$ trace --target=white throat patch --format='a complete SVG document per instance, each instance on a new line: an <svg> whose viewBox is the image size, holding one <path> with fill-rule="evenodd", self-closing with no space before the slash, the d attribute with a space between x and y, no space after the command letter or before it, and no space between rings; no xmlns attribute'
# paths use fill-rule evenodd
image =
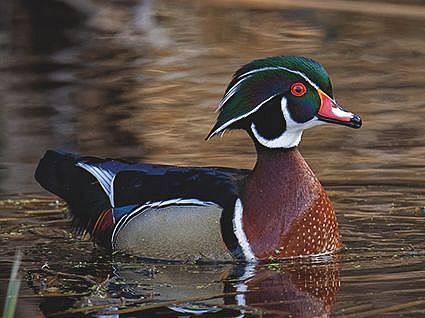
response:
<svg viewBox="0 0 425 318"><path fill-rule="evenodd" d="M286 122L286 130L279 136L273 139L268 139L260 135L260 134L256 128L254 121L251 125L251 130L253 134L259 143L268 148L291 148L296 146L300 143L302 135L304 129L310 128L319 125L326 123L319 120L316 116L312 119L304 123L299 123L294 121L291 117L287 108L287 100L284 96L281 100L281 105L282 115Z"/></svg>

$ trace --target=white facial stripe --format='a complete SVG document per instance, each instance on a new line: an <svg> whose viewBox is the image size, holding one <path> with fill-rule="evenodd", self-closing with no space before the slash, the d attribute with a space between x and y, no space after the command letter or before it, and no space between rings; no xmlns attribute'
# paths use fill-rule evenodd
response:
<svg viewBox="0 0 425 318"><path fill-rule="evenodd" d="M286 129L283 134L274 139L267 139L260 135L256 128L253 122L251 126L251 129L256 139L264 146L270 148L291 148L297 146L301 140L302 134L302 130L292 130L291 128L298 126L292 119L287 109L287 99L283 97L281 101L281 107L282 115L286 123Z"/></svg>
<svg viewBox="0 0 425 318"><path fill-rule="evenodd" d="M277 67L266 67L249 71L238 76L238 78L251 74L264 71L271 70L283 70L299 75L305 79L308 83L314 87L314 88L319 89L318 85L316 84L311 80L303 73L299 71L296 71L285 67L281 67L275 66Z"/></svg>
<svg viewBox="0 0 425 318"><path fill-rule="evenodd" d="M288 130L291 128L296 127L300 124L298 123L296 123L292 118L287 108L287 100L286 98L282 98L281 103L281 108L284 118L286 122L286 130Z"/></svg>
<svg viewBox="0 0 425 318"><path fill-rule="evenodd" d="M256 262L256 258L250 246L247 238L245 233L243 229L243 209L242 202L237 198L235 205L234 211L233 228L239 244L240 245L246 261L251 262Z"/></svg>
<svg viewBox="0 0 425 318"><path fill-rule="evenodd" d="M291 117L287 108L287 102L286 98L282 98L281 103L282 116L283 116L286 122L286 129L283 134L274 139L267 139L260 135L260 133L258 132L254 123L251 124L251 130L259 143L268 148L291 148L296 146L300 143L302 135L304 129L310 128L319 125L323 124L326 122L319 121L317 117L315 117L309 121L304 123L298 123L294 121Z"/></svg>
<svg viewBox="0 0 425 318"><path fill-rule="evenodd" d="M229 89L223 98L220 102L218 108L219 109L231 98L238 89L242 83L243 82L252 76L247 76L236 83Z"/></svg>
<svg viewBox="0 0 425 318"><path fill-rule="evenodd" d="M283 114L286 121L286 125L287 131L291 131L294 127L295 131L300 130L302 131L308 128L311 128L320 125L324 124L325 123L321 121L315 116L310 120L308 121L303 123L299 123L293 120L288 110L287 105L287 100L284 98L282 98L281 103L281 109Z"/></svg>
<svg viewBox="0 0 425 318"><path fill-rule="evenodd" d="M249 71L238 76L241 79L232 86L225 95L219 104L218 109L222 108L227 101L237 92L241 84L246 80L252 76L251 74L264 71L273 70L284 70L294 74L296 74L302 77L311 85L315 88L319 89L318 85L317 85L307 77L303 72L297 71L284 67L265 67L263 68L257 69ZM218 132L227 127L233 123L243 118L245 118L258 110L264 103L268 101L279 94L275 94L258 105L254 109L249 112L231 120L225 123L214 131L211 135L209 139Z"/></svg>
<svg viewBox="0 0 425 318"><path fill-rule="evenodd" d="M298 71L292 70L288 68L282 67L266 67L258 69L249 71L238 76L238 78L242 78L232 86L228 91L219 104L218 110L219 109L227 102L229 98L233 96L239 87L242 83L253 75L249 75L258 72L270 70L283 70L299 75L305 79L311 85L317 89L318 89L318 86L312 81L303 73Z"/></svg>
<svg viewBox="0 0 425 318"><path fill-rule="evenodd" d="M255 107L255 108L248 112L225 123L219 127L212 133L208 139L212 138L212 136L223 129L224 129L233 123L239 120L247 117L258 110L262 105L266 103L273 98L279 94L275 94L265 100Z"/></svg>

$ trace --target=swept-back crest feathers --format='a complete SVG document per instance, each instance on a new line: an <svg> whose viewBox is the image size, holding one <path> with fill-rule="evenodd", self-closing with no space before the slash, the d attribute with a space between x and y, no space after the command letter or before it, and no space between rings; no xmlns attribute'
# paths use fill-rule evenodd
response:
<svg viewBox="0 0 425 318"><path fill-rule="evenodd" d="M207 139L229 128L236 122L253 114L263 105L273 98L279 95L284 95L288 90L290 84L298 79L302 78L311 85L324 91L328 96L333 97L331 83L328 74L322 65L311 59L300 56L276 56L252 61L239 69L234 75L232 80L228 86L222 99L219 105L219 114L215 125L207 136Z"/></svg>

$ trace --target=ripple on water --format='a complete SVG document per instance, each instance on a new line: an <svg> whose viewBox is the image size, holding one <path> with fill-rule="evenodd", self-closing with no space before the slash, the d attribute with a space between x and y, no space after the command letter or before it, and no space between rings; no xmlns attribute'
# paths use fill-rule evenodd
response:
<svg viewBox="0 0 425 318"><path fill-rule="evenodd" d="M73 309L74 317L84 315L90 306L94 312L114 307L133 311L138 301L150 316L177 316L168 308L197 312L208 311L210 316L313 316L376 317L425 315L425 239L425 201L424 86L424 52L422 6L403 6L382 9L375 3L346 10L341 0L326 11L302 7L294 9L262 7L261 0L254 9L241 1L206 1L202 3L187 1L121 1L101 1L44 1L49 7L20 1L0 2L0 26L0 91L2 99L0 141L0 249L0 302L4 300L7 279L16 250L21 249L24 253L21 267L23 276L17 316L25 317ZM238 132L226 134L225 139L203 142L214 121L216 105L234 70L251 59L279 54L299 54L313 57L325 65L332 77L335 94L340 104L362 115L364 126L356 131L340 127L323 126L305 132L301 151L326 187L336 208L346 249L336 256L312 260L306 259L248 267L229 264L202 265L153 263L131 258L118 259L107 251L95 247L87 238L71 233L64 204L51 196L43 196L33 179L34 166L46 148L59 148L99 156L118 157L169 164L252 167L255 159L254 151L245 134ZM130 306L123 308L123 298Z"/></svg>

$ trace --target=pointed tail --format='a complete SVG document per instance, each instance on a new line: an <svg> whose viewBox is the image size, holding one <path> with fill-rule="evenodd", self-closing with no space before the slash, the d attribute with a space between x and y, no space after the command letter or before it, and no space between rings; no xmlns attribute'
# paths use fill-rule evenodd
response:
<svg viewBox="0 0 425 318"><path fill-rule="evenodd" d="M78 231L85 231L92 232L98 218L102 212L111 207L109 199L99 182L95 177L85 170L75 165L82 158L74 154L52 150L48 150L40 161L35 173L35 178L39 184L47 190L57 195L66 201L69 206L74 225Z"/></svg>

